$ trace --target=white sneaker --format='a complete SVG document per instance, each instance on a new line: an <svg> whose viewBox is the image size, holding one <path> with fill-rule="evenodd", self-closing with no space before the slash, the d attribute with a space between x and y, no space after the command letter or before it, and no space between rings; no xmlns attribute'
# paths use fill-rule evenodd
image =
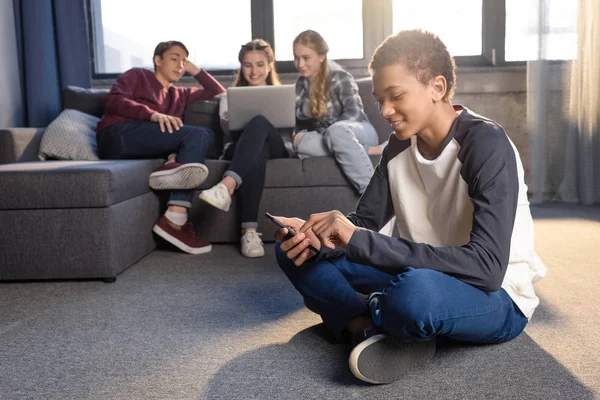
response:
<svg viewBox="0 0 600 400"><path fill-rule="evenodd" d="M247 230L241 238L241 251L243 256L251 258L262 257L265 253L263 245L261 238L260 239L261 234L257 232L252 230Z"/></svg>
<svg viewBox="0 0 600 400"><path fill-rule="evenodd" d="M223 183L218 183L218 184L207 190L202 191L199 196L200 199L206 202L214 207L224 211L228 211L230 207L231 203L231 195L229 195L227 187Z"/></svg>

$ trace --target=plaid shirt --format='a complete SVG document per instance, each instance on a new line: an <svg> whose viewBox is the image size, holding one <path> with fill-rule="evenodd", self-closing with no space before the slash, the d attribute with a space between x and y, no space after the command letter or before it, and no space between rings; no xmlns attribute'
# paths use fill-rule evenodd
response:
<svg viewBox="0 0 600 400"><path fill-rule="evenodd" d="M330 69L327 92L327 114L324 119L317 119L313 118L310 110L310 101L308 96L309 90L309 83L307 78L300 76L296 82L296 133L303 130L316 131L322 133L331 125L336 122L347 120L360 122L368 120L363 107L357 84L351 74L344 70L336 63L330 61L329 66Z"/></svg>

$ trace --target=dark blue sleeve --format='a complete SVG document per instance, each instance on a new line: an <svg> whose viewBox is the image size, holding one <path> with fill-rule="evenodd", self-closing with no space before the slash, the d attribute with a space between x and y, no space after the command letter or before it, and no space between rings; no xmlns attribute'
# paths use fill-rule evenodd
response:
<svg viewBox="0 0 600 400"><path fill-rule="evenodd" d="M398 273L408 266L436 270L455 277L484 291L495 291L500 289L508 265L511 239L516 212L519 185L515 152L502 128L492 122L481 122L468 130L466 134L456 138L461 146L458 156L462 164L461 175L467 184L469 193L474 205L473 220L469 243L459 247L436 247L423 243L416 243L400 238L393 238L365 229L358 229L353 235L346 251L347 258L354 262L370 265L389 273Z"/></svg>

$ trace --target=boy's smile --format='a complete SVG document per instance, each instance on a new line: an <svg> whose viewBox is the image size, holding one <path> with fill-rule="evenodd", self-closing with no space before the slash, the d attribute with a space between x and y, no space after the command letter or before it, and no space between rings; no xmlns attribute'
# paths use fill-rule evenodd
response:
<svg viewBox="0 0 600 400"><path fill-rule="evenodd" d="M374 69L372 74L373 86L373 95L377 101L381 114L392 127L398 140L406 140L418 134L420 139L419 150L433 158L442 150L441 146L456 115L450 102L444 99L446 94L446 79L441 76L432 77L426 85L417 78L417 74L406 67L403 62Z"/></svg>
<svg viewBox="0 0 600 400"><path fill-rule="evenodd" d="M423 84L417 80L416 75L402 64L398 63L380 68L373 71L373 94L378 104L381 114L392 127L400 140L405 140L416 134L427 126L427 120L432 110L431 92L428 85Z"/></svg>

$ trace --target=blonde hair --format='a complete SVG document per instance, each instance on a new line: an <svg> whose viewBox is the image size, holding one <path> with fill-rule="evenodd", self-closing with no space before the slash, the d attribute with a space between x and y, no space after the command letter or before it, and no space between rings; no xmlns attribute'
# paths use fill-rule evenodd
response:
<svg viewBox="0 0 600 400"><path fill-rule="evenodd" d="M269 66L270 71L266 79L266 85L280 85L280 81L276 70L274 53L269 43L262 39L255 39L243 45L242 45L238 55L238 59L241 65L242 65L245 54L251 51L261 51L265 53ZM249 86L249 83L241 71L242 67L236 71L236 75L232 86Z"/></svg>
<svg viewBox="0 0 600 400"><path fill-rule="evenodd" d="M313 117L317 119L324 119L327 115L327 99L326 95L327 89L327 83L329 75L329 70L327 62L327 54L329 50L328 45L320 34L315 31L307 30L300 33L294 40L293 45L299 44L311 48L320 56L325 57L320 67L318 74L310 86L309 91L309 96L310 110Z"/></svg>

